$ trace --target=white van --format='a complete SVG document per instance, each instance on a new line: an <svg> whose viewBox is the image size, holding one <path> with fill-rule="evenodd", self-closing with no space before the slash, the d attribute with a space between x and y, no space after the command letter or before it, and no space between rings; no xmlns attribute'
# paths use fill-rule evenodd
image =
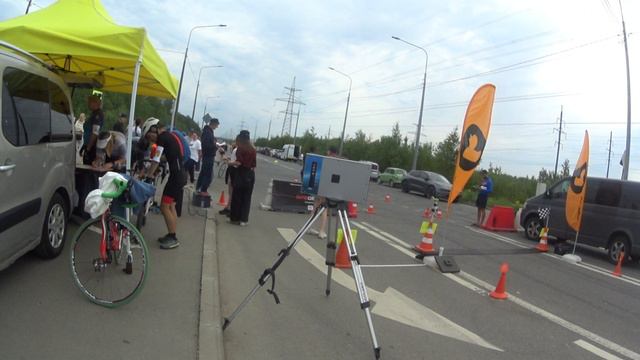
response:
<svg viewBox="0 0 640 360"><path fill-rule="evenodd" d="M370 179L372 181L377 181L379 177L380 173L379 171L379 167L377 163L369 161L360 161L363 163L369 164L371 168L371 172Z"/></svg>
<svg viewBox="0 0 640 360"><path fill-rule="evenodd" d="M6 268L22 255L33 249L43 258L53 258L60 254L64 245L67 223L72 202L75 162L75 145L73 137L73 116L68 88L60 77L34 56L7 43L0 42L0 74L2 81L0 92L0 112L1 116L0 137L0 200L0 270Z"/></svg>
<svg viewBox="0 0 640 360"><path fill-rule="evenodd" d="M279 157L283 160L290 160L295 161L299 159L300 155L300 146L291 144L287 144L282 147L282 152Z"/></svg>

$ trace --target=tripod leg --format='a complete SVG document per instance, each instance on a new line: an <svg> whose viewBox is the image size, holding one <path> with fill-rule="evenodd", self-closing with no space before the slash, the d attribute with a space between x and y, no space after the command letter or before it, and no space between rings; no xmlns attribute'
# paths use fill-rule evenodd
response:
<svg viewBox="0 0 640 360"><path fill-rule="evenodd" d="M372 342L376 359L380 359L380 348L378 344L370 312L370 303L367 292L359 261L354 242L352 240L351 230L346 209L338 209L338 215L344 235L352 267L356 288L360 301L360 306L364 311Z"/></svg>
<svg viewBox="0 0 640 360"><path fill-rule="evenodd" d="M331 229L331 210L329 209L328 219L327 226L328 231L327 235L326 254L325 264L327 265L327 274L325 294L327 296L329 296L331 291L330 287L333 267L335 266L336 239L337 227L337 219L335 229Z"/></svg>
<svg viewBox="0 0 640 360"><path fill-rule="evenodd" d="M242 310L247 305L257 292L269 279L273 278L276 270L290 253L291 250L298 244L302 237L327 208L322 206L317 208L313 215L308 219L296 236L288 245L285 249L281 250L278 258L271 267L265 270L258 280L259 281L244 299L236 308L229 317L225 317L222 329L225 330ZM277 304L279 301L272 289L270 291L276 299Z"/></svg>

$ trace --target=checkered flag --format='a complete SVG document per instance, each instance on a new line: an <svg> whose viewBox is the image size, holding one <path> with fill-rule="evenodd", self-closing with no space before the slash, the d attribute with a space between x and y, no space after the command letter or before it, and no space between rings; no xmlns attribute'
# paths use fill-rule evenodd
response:
<svg viewBox="0 0 640 360"><path fill-rule="evenodd" d="M550 213L550 208L539 208L538 211L539 218L542 220L547 220Z"/></svg>

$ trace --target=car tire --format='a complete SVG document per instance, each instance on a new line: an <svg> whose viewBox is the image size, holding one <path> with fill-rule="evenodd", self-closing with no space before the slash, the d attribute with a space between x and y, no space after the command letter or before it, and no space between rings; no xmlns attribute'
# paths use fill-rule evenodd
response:
<svg viewBox="0 0 640 360"><path fill-rule="evenodd" d="M435 188L432 186L427 186L424 192L424 195L425 197L430 199L433 198L436 194Z"/></svg>
<svg viewBox="0 0 640 360"><path fill-rule="evenodd" d="M525 231L525 235L527 239L536 241L539 240L540 232L542 225L539 218L535 215L530 215L525 221L524 227Z"/></svg>
<svg viewBox="0 0 640 360"><path fill-rule="evenodd" d="M409 192L409 187L407 182L405 181L404 180L401 184L401 186L402 192L407 193Z"/></svg>
<svg viewBox="0 0 640 360"><path fill-rule="evenodd" d="M613 264L617 264L619 255L621 251L624 251L625 255L624 261L629 261L631 248L630 242L627 236L623 234L620 234L615 236L610 240L608 248L608 258L609 262Z"/></svg>
<svg viewBox="0 0 640 360"><path fill-rule="evenodd" d="M37 255L43 258L49 259L57 257L61 252L64 246L66 234L68 216L68 211L66 203L60 194L55 193L49 203L45 215L42 231L40 244L36 247L35 251Z"/></svg>

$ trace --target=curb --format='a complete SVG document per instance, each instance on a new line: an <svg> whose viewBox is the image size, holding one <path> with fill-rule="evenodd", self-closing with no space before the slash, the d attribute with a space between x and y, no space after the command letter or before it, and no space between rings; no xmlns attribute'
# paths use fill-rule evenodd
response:
<svg viewBox="0 0 640 360"><path fill-rule="evenodd" d="M216 228L216 221L213 209L208 209L206 214L203 244L202 270L201 279L200 302L200 313L198 333L198 359L208 359L221 360L225 359L221 318L221 308L219 288L219 279Z"/></svg>

